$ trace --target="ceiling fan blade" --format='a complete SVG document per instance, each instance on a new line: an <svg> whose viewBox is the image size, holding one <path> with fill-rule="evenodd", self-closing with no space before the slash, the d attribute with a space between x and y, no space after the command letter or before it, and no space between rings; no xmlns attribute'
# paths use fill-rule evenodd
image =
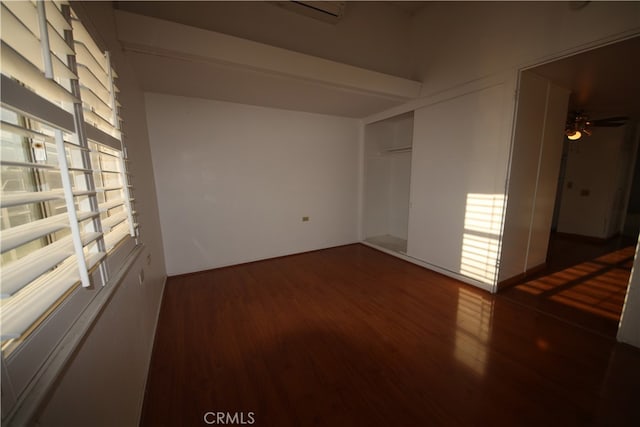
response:
<svg viewBox="0 0 640 427"><path fill-rule="evenodd" d="M602 123L596 122L591 122L591 126L596 127L619 127L625 125L625 123L623 122L606 122Z"/></svg>
<svg viewBox="0 0 640 427"><path fill-rule="evenodd" d="M590 121L595 124L597 123L612 122L620 122L629 120L629 117L623 116L616 116L618 117L612 117L600 119L592 120Z"/></svg>

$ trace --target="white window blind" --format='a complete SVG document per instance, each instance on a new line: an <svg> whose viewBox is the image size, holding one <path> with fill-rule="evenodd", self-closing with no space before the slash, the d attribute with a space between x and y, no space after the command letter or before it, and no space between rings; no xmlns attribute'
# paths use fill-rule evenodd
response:
<svg viewBox="0 0 640 427"><path fill-rule="evenodd" d="M72 22L74 33L74 43L79 79L85 122L120 141L121 140L120 123L117 111L117 88L113 80L117 77L111 66L109 55L102 52L98 47L85 28L74 14ZM112 148L120 149L122 147L118 144Z"/></svg>
<svg viewBox="0 0 640 427"><path fill-rule="evenodd" d="M115 83L117 74L111 65L109 54L101 51L81 22L72 13L72 21L80 90L85 121L89 131L87 135L97 192L97 197L106 249L111 250L128 235L135 237L137 233L137 225L135 221L134 200L126 165L126 151L122 145L121 120L119 113L120 105L117 98L119 91Z"/></svg>
<svg viewBox="0 0 640 427"><path fill-rule="evenodd" d="M50 3L36 3L29 1L10 1L2 3L1 17L2 31L2 74L18 79L36 93L44 98L61 106L70 112L72 107L72 103L78 100L71 94L70 79L76 78L74 73L69 69L67 62L54 54L50 46L59 47L59 33L55 31L52 23L66 22L61 11ZM43 16L46 12L50 12L43 20L46 24L41 24L39 16ZM59 29L60 32L70 28L68 23ZM41 34L42 25L47 29ZM39 8L47 11L37 12ZM71 49L67 43L67 50ZM53 39L53 43L48 42Z"/></svg>
<svg viewBox="0 0 640 427"><path fill-rule="evenodd" d="M105 245L107 250L111 250L124 238L128 235L136 235L132 218L131 201L126 183L121 152L97 143L90 142L92 161L94 168L94 177L97 187L96 187L102 226L105 234Z"/></svg>
<svg viewBox="0 0 640 427"><path fill-rule="evenodd" d="M0 216L1 229L0 312L3 358L8 348L14 348L78 286L90 287L92 274L98 272L106 284L110 273L104 261L127 236L136 237L137 227L134 217L132 191L127 175L115 78L108 53L102 52L65 1L1 1L2 76L1 108L2 122Z"/></svg>

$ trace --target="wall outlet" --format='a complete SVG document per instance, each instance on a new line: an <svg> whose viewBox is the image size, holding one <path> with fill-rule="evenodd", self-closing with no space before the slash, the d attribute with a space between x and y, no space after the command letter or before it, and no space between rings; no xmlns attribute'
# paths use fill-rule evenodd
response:
<svg viewBox="0 0 640 427"><path fill-rule="evenodd" d="M303 222L308 222L310 218L309 216L303 216L302 219Z"/></svg>

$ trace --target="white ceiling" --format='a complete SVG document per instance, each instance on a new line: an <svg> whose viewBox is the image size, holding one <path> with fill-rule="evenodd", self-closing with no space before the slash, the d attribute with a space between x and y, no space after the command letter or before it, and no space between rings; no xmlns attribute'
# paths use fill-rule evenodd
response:
<svg viewBox="0 0 640 427"><path fill-rule="evenodd" d="M210 99L348 117L361 118L398 105L419 96L422 83L304 54L216 32L119 10L115 12L118 36L144 91Z"/></svg>
<svg viewBox="0 0 640 427"><path fill-rule="evenodd" d="M151 52L130 50L126 53L130 57L145 91L214 99L280 108L353 117L364 117L400 104L408 100L396 97L383 96L369 91L359 91L307 79L268 73L263 70L250 67L238 67L222 62L198 62L187 58L156 55ZM640 119L640 103L636 95L640 92L640 36L628 40L589 51L530 69L573 91L569 108L586 110L593 119L617 115L626 115ZM428 2L384 2L413 15L427 6Z"/></svg>
<svg viewBox="0 0 640 427"><path fill-rule="evenodd" d="M560 86L571 89L570 110L585 110L592 119L623 115L640 120L640 36L589 51L533 68L531 71L548 78Z"/></svg>
<svg viewBox="0 0 640 427"><path fill-rule="evenodd" d="M342 19L335 25L293 12L267 1L120 1L115 4L118 10L156 18L220 33L370 70L404 78L417 78L414 62L409 28L411 17L405 9L395 6L395 2L383 1L349 1Z"/></svg>
<svg viewBox="0 0 640 427"><path fill-rule="evenodd" d="M129 57L144 91L163 93L181 96L210 99L293 110L350 117L363 117L405 103L407 99L397 99L349 90L316 82L263 72L248 68L209 62L201 62L132 51L127 51L125 55Z"/></svg>

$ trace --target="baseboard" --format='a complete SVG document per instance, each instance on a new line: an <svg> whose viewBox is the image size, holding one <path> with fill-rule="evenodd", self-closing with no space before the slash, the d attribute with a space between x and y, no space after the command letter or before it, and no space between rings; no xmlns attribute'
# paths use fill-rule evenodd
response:
<svg viewBox="0 0 640 427"><path fill-rule="evenodd" d="M558 237L588 243L603 244L611 240L620 236L620 234L618 233L608 237L604 238L577 234L560 232L555 232L555 235Z"/></svg>
<svg viewBox="0 0 640 427"><path fill-rule="evenodd" d="M155 351L156 339L156 335L160 316L162 309L168 276L165 275L163 280L161 293L159 302L156 310L155 317L155 321L153 329L153 336L150 350L148 355L147 362L147 368L143 385L142 396L141 402L139 404L138 421L137 425L140 425L142 419L144 407L144 402L146 398L147 390L147 384L153 355Z"/></svg>
<svg viewBox="0 0 640 427"><path fill-rule="evenodd" d="M358 244L358 240L353 242L340 244L314 249L305 250L298 252L286 253L282 255L273 256L237 262L235 263L222 265L201 270L183 273L168 274L168 278L178 278L192 276L215 270L237 267L238 266L266 261L295 256L308 253L323 251L340 247Z"/></svg>
<svg viewBox="0 0 640 427"><path fill-rule="evenodd" d="M406 254L394 251L371 243L366 241L360 241L359 244L363 245L403 260L439 274L452 278L461 282L494 294L494 289L491 284L487 284L463 275L457 272L448 270L440 267L412 257Z"/></svg>
<svg viewBox="0 0 640 427"><path fill-rule="evenodd" d="M497 283L497 291L499 292L505 289L516 285L523 282L527 278L545 269L547 266L546 261L525 271L510 278L502 280Z"/></svg>

